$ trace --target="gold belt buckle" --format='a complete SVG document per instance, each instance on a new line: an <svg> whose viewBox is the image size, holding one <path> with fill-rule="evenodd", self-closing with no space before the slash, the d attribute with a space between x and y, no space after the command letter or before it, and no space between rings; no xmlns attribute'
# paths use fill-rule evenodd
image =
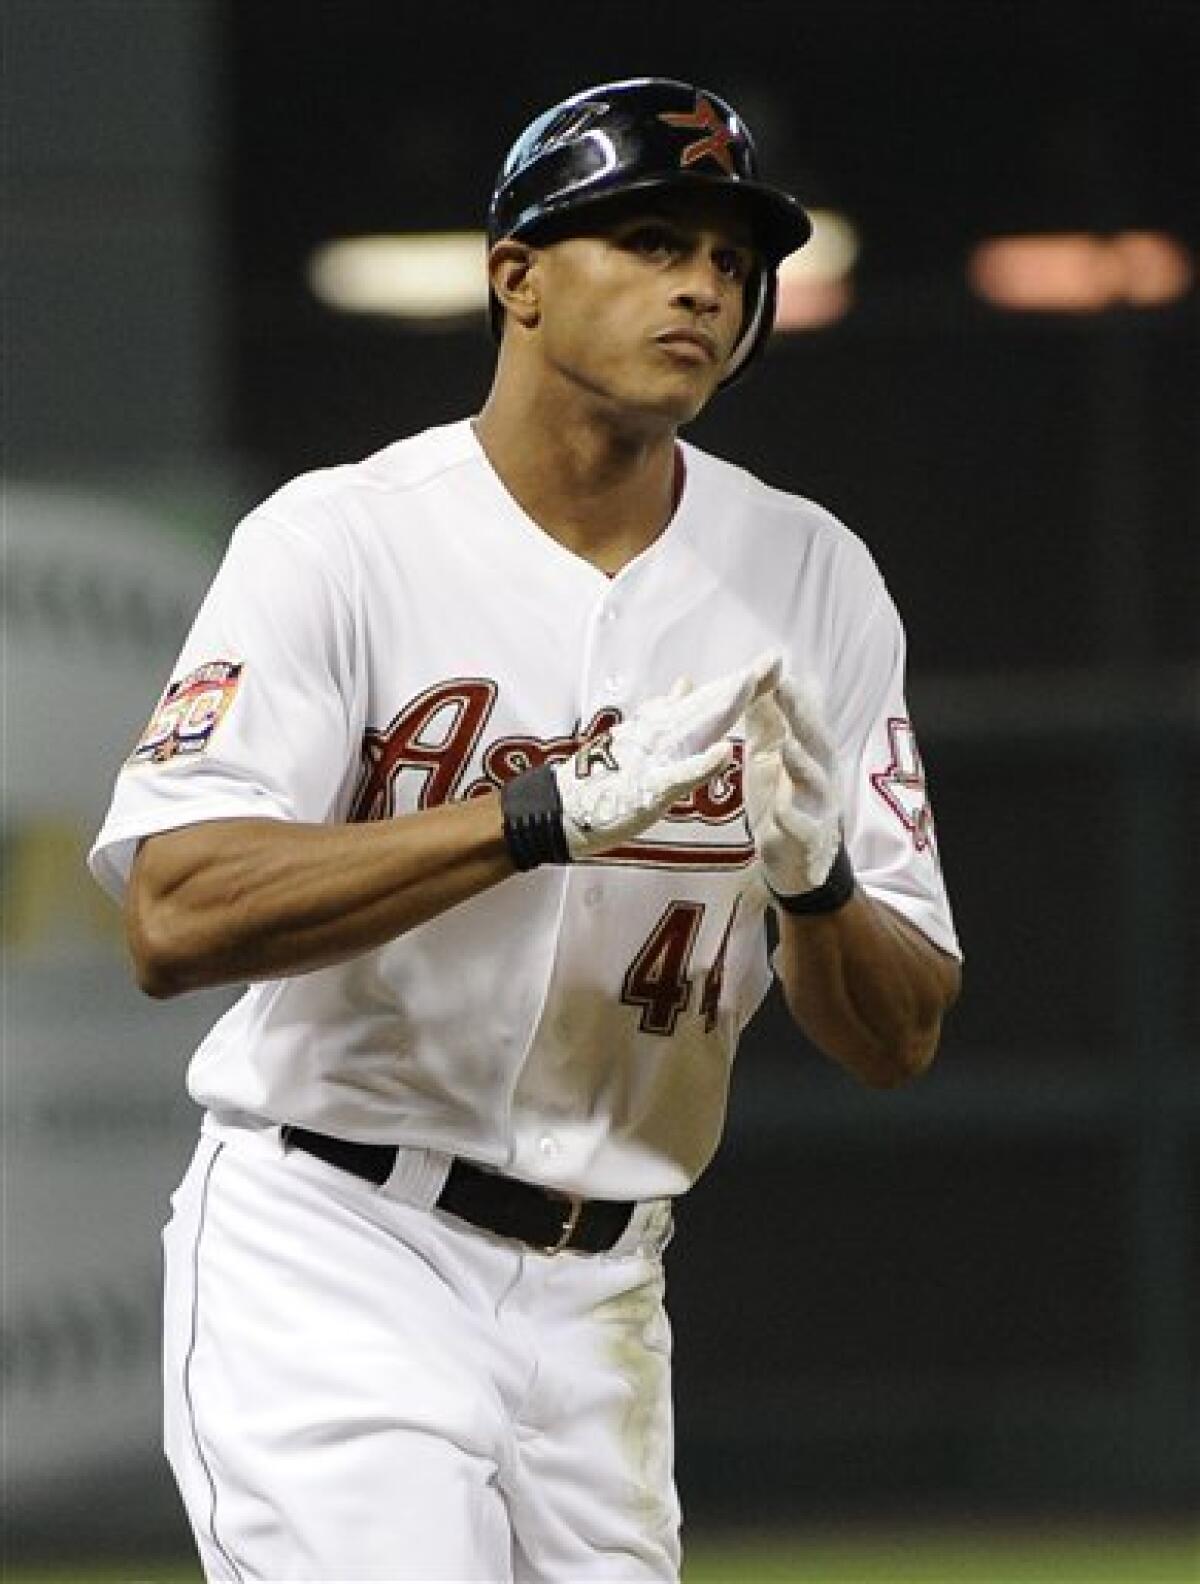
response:
<svg viewBox="0 0 1200 1584"><path fill-rule="evenodd" d="M557 1241L542 1248L544 1254L552 1256L568 1247L576 1229L583 1209L584 1201L580 1196L559 1194L555 1193L553 1197L561 1199L564 1204L564 1218L561 1232Z"/></svg>

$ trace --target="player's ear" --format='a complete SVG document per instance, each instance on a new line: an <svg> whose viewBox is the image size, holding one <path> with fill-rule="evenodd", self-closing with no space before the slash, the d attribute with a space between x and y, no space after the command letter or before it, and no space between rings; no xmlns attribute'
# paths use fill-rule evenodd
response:
<svg viewBox="0 0 1200 1584"><path fill-rule="evenodd" d="M489 276L492 290L506 314L527 328L533 328L538 321L540 309L535 268L537 249L513 237L496 242L489 255Z"/></svg>

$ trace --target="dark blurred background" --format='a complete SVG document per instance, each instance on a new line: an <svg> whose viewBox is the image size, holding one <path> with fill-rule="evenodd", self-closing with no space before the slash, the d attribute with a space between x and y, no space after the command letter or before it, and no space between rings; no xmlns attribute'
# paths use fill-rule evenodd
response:
<svg viewBox="0 0 1200 1584"><path fill-rule="evenodd" d="M685 1204L669 1266L677 1334L679 1474L692 1524L803 1523L846 1513L1183 1515L1200 1503L1200 863L1195 790L1200 762L1200 294L1097 312L1005 313L971 294L965 269L972 247L997 233L1163 231L1200 259L1200 6L1039 0L744 0L739 4L389 4L355 0L8 0L3 9L7 196L5 393L9 746L5 824L9 1162L22 1221L7 1259L13 1425L41 1423L51 1402L61 1429L31 1463L23 1434L8 1436L15 1544L163 1542L179 1525L153 1445L154 1237L193 1122L178 1094L187 1047L211 1010L166 1015L125 990L112 931L63 867L99 823L106 783L162 681L204 577L238 514L283 478L474 410L486 395L493 353L481 320L420 330L322 307L306 284L310 251L339 234L479 226L502 151L534 112L585 83L646 72L693 78L734 100L756 133L768 175L812 204L851 215L861 240L850 312L826 328L776 337L756 374L719 399L688 437L830 507L871 545L908 623L911 685L968 972L937 1068L911 1093L868 1095L795 1045L774 1005L759 1016L739 1056L729 1136L714 1168ZM109 1238L138 1274L70 1297L73 1253L32 1180L50 1154L86 1194L149 1140L156 1149ZM52 772L88 788L56 816L60 859L46 860L46 801L31 747L84 696L119 646L139 685L88 707L88 747ZM147 1403L122 1446L71 1456L92 1391ZM45 501L76 524L67 562L88 561L87 579L43 565ZM194 557L195 570L140 584L157 534ZM126 537L119 591L105 606L107 522ZM120 1033L120 1062L95 1035L106 1007ZM130 1105L97 1112L119 1069ZM46 1078L50 1024L61 1064ZM62 1095L80 1111L64 1132Z"/></svg>

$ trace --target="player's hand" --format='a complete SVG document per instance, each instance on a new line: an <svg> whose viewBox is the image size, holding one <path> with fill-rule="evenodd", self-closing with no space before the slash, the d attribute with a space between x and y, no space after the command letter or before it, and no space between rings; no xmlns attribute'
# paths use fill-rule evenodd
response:
<svg viewBox="0 0 1200 1584"><path fill-rule="evenodd" d="M733 763L734 749L729 733L755 701L764 698L779 682L783 663L778 653L768 653L747 667L695 688L683 679L667 695L647 701L628 720L583 744L571 759L555 767L567 844L572 860L601 853L637 835L656 823L673 803Z"/></svg>
<svg viewBox="0 0 1200 1584"><path fill-rule="evenodd" d="M841 826L833 744L814 691L788 678L771 693L756 698L747 711L743 788L746 813L768 886L785 901L819 891L826 883L841 849Z"/></svg>

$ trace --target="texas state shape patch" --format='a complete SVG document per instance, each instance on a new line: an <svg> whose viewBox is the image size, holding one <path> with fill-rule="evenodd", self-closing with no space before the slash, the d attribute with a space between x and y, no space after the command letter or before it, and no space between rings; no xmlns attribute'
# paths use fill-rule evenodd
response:
<svg viewBox="0 0 1200 1584"><path fill-rule="evenodd" d="M887 723L891 760L885 768L870 775L871 784L889 809L907 829L917 852L929 850L936 856L935 832L924 770L912 724L906 718L890 718Z"/></svg>
<svg viewBox="0 0 1200 1584"><path fill-rule="evenodd" d="M242 662L218 660L205 663L184 677L169 684L143 734L128 761L129 765L162 764L177 757L198 755L204 751L232 702L238 688L243 668Z"/></svg>

